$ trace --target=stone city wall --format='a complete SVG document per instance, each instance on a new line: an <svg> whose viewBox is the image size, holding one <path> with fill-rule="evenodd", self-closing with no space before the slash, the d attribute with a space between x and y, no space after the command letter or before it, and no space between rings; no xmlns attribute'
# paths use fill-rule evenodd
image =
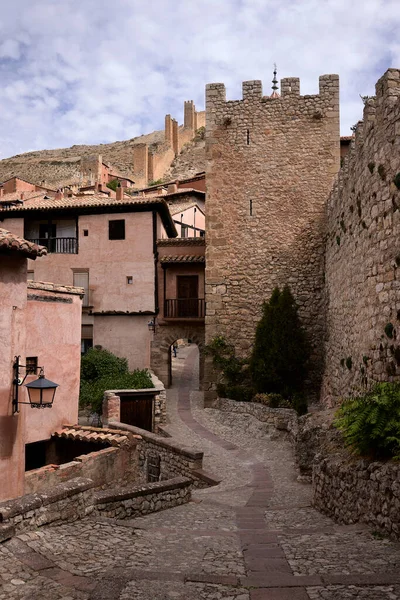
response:
<svg viewBox="0 0 400 600"><path fill-rule="evenodd" d="M327 205L327 233L325 279L326 283L327 327L326 355L322 399L326 405L331 406L339 402L341 397L369 386L374 381L398 381L400 374L400 348L396 339L400 329L400 252L398 242L400 234L400 112L400 70L389 69L376 84L376 97L366 100L363 119L357 126L354 141L341 169Z"/></svg>
<svg viewBox="0 0 400 600"><path fill-rule="evenodd" d="M94 483L91 479L79 477L50 488L45 492L30 494L5 502L0 503L0 542L5 540L20 532L32 530L48 524L76 520L92 514L122 518L129 516L140 516L182 504L190 500L190 489L191 481L183 477L178 477L167 482L159 482L130 487L123 490L108 490L104 492L93 492Z"/></svg>
<svg viewBox="0 0 400 600"><path fill-rule="evenodd" d="M216 335L223 335L236 346L239 355L246 355L252 347L256 324L261 316L263 302L269 298L275 286L289 285L298 304L300 317L308 332L312 344L313 390L317 389L322 375L324 328L323 296L325 204L340 163L339 118L339 81L337 75L323 75L319 81L319 95L300 96L299 80L294 78L281 80L282 97L263 97L261 81L243 82L243 100L226 102L224 84L209 84L206 90L206 179L207 183L206 248L206 344ZM209 358L206 363L206 404L216 397L214 377Z"/></svg>
<svg viewBox="0 0 400 600"><path fill-rule="evenodd" d="M313 504L317 509L333 518L338 522L347 524L359 522L365 523L394 537L400 537L400 465L392 462L385 463L371 462L353 459L341 455L337 457L316 457L313 468Z"/></svg>

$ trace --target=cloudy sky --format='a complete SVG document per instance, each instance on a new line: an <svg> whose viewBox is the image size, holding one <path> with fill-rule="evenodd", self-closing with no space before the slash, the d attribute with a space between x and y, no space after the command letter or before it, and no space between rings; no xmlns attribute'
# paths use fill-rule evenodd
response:
<svg viewBox="0 0 400 600"><path fill-rule="evenodd" d="M240 98L242 80L263 79L265 95L269 93L274 61L278 66L278 77L295 76L301 78L301 93L317 93L319 74L339 73L341 84L341 109L342 135L350 134L349 128L361 117L362 103L358 94L373 95L375 82L388 67L400 67L400 13L398 0L112 0L3 0L0 27L0 158L31 150L128 139L163 127L164 114L170 113L182 122L182 101L192 98L199 109L204 109L204 87L207 82L225 82L228 99Z"/></svg>

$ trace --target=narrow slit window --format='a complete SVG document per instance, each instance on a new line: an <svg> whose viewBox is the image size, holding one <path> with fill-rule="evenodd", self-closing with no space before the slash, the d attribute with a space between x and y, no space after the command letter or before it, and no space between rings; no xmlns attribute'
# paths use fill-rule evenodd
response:
<svg viewBox="0 0 400 600"><path fill-rule="evenodd" d="M253 216L253 202L251 198L249 201L249 212L250 216Z"/></svg>
<svg viewBox="0 0 400 600"><path fill-rule="evenodd" d="M250 131L251 130L247 129L247 145L251 144L250 143Z"/></svg>

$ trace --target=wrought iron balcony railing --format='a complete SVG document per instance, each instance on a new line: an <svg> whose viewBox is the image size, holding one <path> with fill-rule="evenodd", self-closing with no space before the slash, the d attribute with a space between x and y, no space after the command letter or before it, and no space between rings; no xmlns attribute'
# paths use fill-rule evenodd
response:
<svg viewBox="0 0 400 600"><path fill-rule="evenodd" d="M58 238L26 238L31 242L43 246L47 247L49 253L59 253L74 254L78 253L78 247L77 238L73 237L62 237Z"/></svg>
<svg viewBox="0 0 400 600"><path fill-rule="evenodd" d="M205 314L205 299L194 299L190 298L188 299L166 299L164 305L164 318L204 318Z"/></svg>

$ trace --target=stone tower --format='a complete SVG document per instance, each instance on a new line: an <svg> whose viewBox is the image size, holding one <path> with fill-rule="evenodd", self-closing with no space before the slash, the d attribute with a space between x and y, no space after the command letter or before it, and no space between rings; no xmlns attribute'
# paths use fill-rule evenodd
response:
<svg viewBox="0 0 400 600"><path fill-rule="evenodd" d="M319 78L319 95L300 96L300 79L290 78L281 80L281 96L274 91L271 97L263 97L261 81L243 82L243 100L227 102L224 84L208 84L206 90L207 219L206 224L206 343L216 335L223 335L234 344L239 355L246 355L252 347L256 324L260 317L263 301L269 298L274 287L288 284L294 294L302 321L308 331L313 351L312 381L317 388L321 378L324 335L324 305L323 301L325 208L334 177L340 167L339 80L338 75L324 75ZM206 363L204 387L206 404L216 396L211 366Z"/></svg>

